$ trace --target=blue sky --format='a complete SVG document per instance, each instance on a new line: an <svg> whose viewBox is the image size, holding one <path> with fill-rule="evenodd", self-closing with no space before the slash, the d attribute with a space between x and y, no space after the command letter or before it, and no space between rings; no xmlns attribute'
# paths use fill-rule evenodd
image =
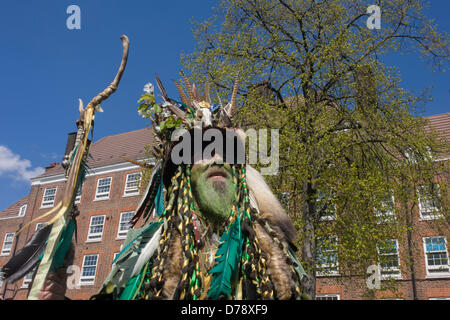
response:
<svg viewBox="0 0 450 320"><path fill-rule="evenodd" d="M105 136L143 128L147 124L136 112L138 98L146 82L154 82L154 74L158 73L170 95L176 96L176 90L172 82L181 68L180 53L191 53L195 44L192 32L191 20L203 21L211 15L215 1L193 1L173 0L161 1L89 0L57 0L23 1L1 0L0 5L0 124L0 211L29 193L30 187L29 178L40 172L51 163L61 161L65 147L68 133L76 130L75 121L78 117L78 97L86 103L112 81L120 61L122 49L119 37L124 33L129 37L131 45L127 68L117 92L102 104L105 113L97 113L94 134L95 141ZM403 77L402 87L417 93L423 88L433 86L432 93L434 100L426 106L424 115L429 115L449 112L449 73L433 73L424 62L414 55L396 56L389 57L389 62L398 66ZM435 18L440 30L450 32L450 22L447 16L450 8L450 2L443 0L433 0L428 14ZM74 4L81 8L81 30L70 30L66 28L67 7Z"/></svg>

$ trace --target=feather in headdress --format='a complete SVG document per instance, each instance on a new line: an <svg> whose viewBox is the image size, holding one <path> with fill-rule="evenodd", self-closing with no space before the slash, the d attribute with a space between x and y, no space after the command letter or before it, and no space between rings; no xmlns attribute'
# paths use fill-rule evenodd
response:
<svg viewBox="0 0 450 320"><path fill-rule="evenodd" d="M158 162L152 171L151 177L146 189L138 205L134 215L130 222L131 225L134 226L142 215L144 219L151 213L155 205L155 200L157 197L158 192L162 195L162 189L160 192L161 185L162 167L162 163ZM160 200L158 197L158 205L160 205Z"/></svg>
<svg viewBox="0 0 450 320"><path fill-rule="evenodd" d="M3 267L4 276L7 283L13 283L23 277L33 269L38 264L45 249L49 235L53 226L48 225L36 231L22 249L19 250Z"/></svg>

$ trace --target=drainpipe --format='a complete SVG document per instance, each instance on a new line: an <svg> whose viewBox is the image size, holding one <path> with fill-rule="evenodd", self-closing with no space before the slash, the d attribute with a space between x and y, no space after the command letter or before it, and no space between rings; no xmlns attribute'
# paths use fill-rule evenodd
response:
<svg viewBox="0 0 450 320"><path fill-rule="evenodd" d="M411 281L413 293L413 299L418 301L416 284L415 272L414 259L412 245L412 236L410 228L408 227L407 235L408 241L408 252L410 260L410 261ZM409 218L408 214L406 214L407 223L409 226Z"/></svg>

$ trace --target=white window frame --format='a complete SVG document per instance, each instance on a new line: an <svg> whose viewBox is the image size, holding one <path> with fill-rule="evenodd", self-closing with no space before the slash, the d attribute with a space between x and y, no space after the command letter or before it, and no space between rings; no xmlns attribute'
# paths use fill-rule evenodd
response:
<svg viewBox="0 0 450 320"><path fill-rule="evenodd" d="M24 217L26 213L27 208L27 204L25 204L21 206L19 210L18 216L20 217Z"/></svg>
<svg viewBox="0 0 450 320"><path fill-rule="evenodd" d="M429 236L427 237L422 237L423 241L424 255L426 270L426 278L439 278L443 277L448 278L450 277L450 267L448 251L448 247L447 240L445 236ZM445 253L447 257L447 268L444 267L446 266L429 266L428 263L428 254L426 246L426 240L433 238L443 238L444 240L445 250L439 251L433 251L433 253ZM445 269L441 272L430 272L430 270L439 270L441 269ZM446 268L448 270L446 271L445 271Z"/></svg>
<svg viewBox="0 0 450 320"><path fill-rule="evenodd" d="M22 288L28 288L30 284L31 282L32 284L34 274L36 270L36 267L34 268L24 276L22 284Z"/></svg>
<svg viewBox="0 0 450 320"><path fill-rule="evenodd" d="M316 294L316 298L315 300L331 300L329 301L336 300L341 300L340 298L340 294ZM318 298L325 298L323 299L317 299ZM328 298L332 298L330 299L326 299ZM333 298L337 298L336 299L332 299Z"/></svg>
<svg viewBox="0 0 450 320"><path fill-rule="evenodd" d="M105 178L100 178L97 180L97 184L95 197L94 201L103 200L108 200L110 197L112 182L112 177L103 177ZM101 187L105 187L107 185L103 186L104 185L100 186L100 181L107 180L109 179L109 188L107 192L99 192L99 188Z"/></svg>
<svg viewBox="0 0 450 320"><path fill-rule="evenodd" d="M80 277L79 283L81 286L92 285L95 283L96 274L98 263L99 254L88 254L84 255L83 260ZM88 257L95 257L93 256L97 257L95 259L95 267L94 275L83 276L83 274L85 270L85 268L90 268L94 267L93 265L86 265L86 261Z"/></svg>
<svg viewBox="0 0 450 320"><path fill-rule="evenodd" d="M124 222L122 221L124 216L127 214L131 214L130 222L133 217L134 215L134 211L128 211L126 212L122 212L120 213L120 217L118 229L117 235L116 239L125 239L127 235L129 228L126 230L121 230L123 225L126 223ZM128 225L129 223L129 222L127 223Z"/></svg>
<svg viewBox="0 0 450 320"><path fill-rule="evenodd" d="M397 255L398 267L382 267L380 261L378 264L382 279L402 279L400 264L400 257L398 240L396 239L390 239L386 241L394 241L396 246L396 252L394 253L382 253L378 244L377 246L377 251L378 255L383 256L391 256Z"/></svg>
<svg viewBox="0 0 450 320"><path fill-rule="evenodd" d="M334 253L336 256L336 264L326 263L316 265L319 270L316 271L316 276L320 277L325 276L338 276L339 274L339 264L337 248L336 249L322 250L322 253ZM338 243L338 237L336 236L331 236L329 237L320 237L318 238L316 243L318 243L320 239L328 238L337 245ZM328 268L334 268L337 270L326 271L322 271L319 269L325 269ZM318 246L316 246L316 252L319 250Z"/></svg>
<svg viewBox="0 0 450 320"><path fill-rule="evenodd" d="M46 223L44 222L40 222L36 224L35 231L36 231L44 227Z"/></svg>
<svg viewBox="0 0 450 320"><path fill-rule="evenodd" d="M336 204L332 203L333 204L330 204L328 209L327 210L333 211L333 213L329 215L324 215L320 217L320 221L332 221L336 220L337 216L337 213Z"/></svg>
<svg viewBox="0 0 450 320"><path fill-rule="evenodd" d="M381 201L381 205L386 211L384 212L378 209L374 208L375 218L376 216L377 222L377 223L381 223L391 221L396 219L395 212L395 198L393 194L391 194L390 199L390 201L393 207L391 210L389 207L390 205L385 201Z"/></svg>
<svg viewBox="0 0 450 320"><path fill-rule="evenodd" d="M431 297L427 300L450 300L450 297Z"/></svg>
<svg viewBox="0 0 450 320"><path fill-rule="evenodd" d="M442 217L442 215L439 210L439 208L433 206L433 207L424 206L422 201L421 198L420 190L425 187L427 186L421 185L417 190L418 200L418 204L420 220L424 221L425 220L433 220L438 219ZM438 184L435 184L435 185L437 189L437 196L440 197L440 189ZM428 201L430 200L426 200L424 201Z"/></svg>
<svg viewBox="0 0 450 320"><path fill-rule="evenodd" d="M124 197L131 196L139 195L139 188L142 178L142 173L140 172L135 172L127 174L126 179L124 190L124 194L123 195ZM129 184L133 184L137 181L136 180L130 181L129 180L130 176L131 177L137 175L139 175L139 180L137 180L138 184L137 182L137 186L131 186L130 188Z"/></svg>
<svg viewBox="0 0 450 320"><path fill-rule="evenodd" d="M87 238L86 242L98 242L102 241L103 232L106 219L106 215L94 215L96 216L91 216L90 221ZM94 226L93 223L96 218L102 218L103 220L101 224L97 222ZM98 227L101 226L101 232L92 232L92 229Z"/></svg>
<svg viewBox="0 0 450 320"><path fill-rule="evenodd" d="M326 215L321 216L319 220L322 221L332 221L336 220L337 216L337 211L336 204L329 201L327 211L332 211L332 214ZM317 201L320 201L326 198L327 197L325 193L319 192L319 194L317 198Z"/></svg>
<svg viewBox="0 0 450 320"><path fill-rule="evenodd" d="M11 233L6 233L4 239L2 249L0 255L1 256L9 256L11 252L12 246L14 242L14 237L15 233L13 232ZM12 238L11 239L11 240L7 242L8 237Z"/></svg>
<svg viewBox="0 0 450 320"><path fill-rule="evenodd" d="M41 205L41 209L46 208L50 208L54 206L55 201L57 193L57 187L48 187L50 188L45 188L44 193L42 199ZM54 189L55 190L53 195L47 195L47 191L52 190ZM53 197L53 200L45 200L46 197Z"/></svg>
<svg viewBox="0 0 450 320"><path fill-rule="evenodd" d="M82 190L82 184L80 184L77 190L76 197L75 195L74 203L77 204L81 202Z"/></svg>

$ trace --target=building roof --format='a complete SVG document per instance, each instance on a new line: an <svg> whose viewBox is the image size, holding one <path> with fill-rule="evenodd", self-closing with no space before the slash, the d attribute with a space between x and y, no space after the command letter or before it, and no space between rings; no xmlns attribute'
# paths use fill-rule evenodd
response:
<svg viewBox="0 0 450 320"><path fill-rule="evenodd" d="M6 219L11 218L18 217L19 211L22 206L28 202L28 195L26 196L4 210L2 211L0 211L0 220L2 219Z"/></svg>
<svg viewBox="0 0 450 320"><path fill-rule="evenodd" d="M122 158L127 158L135 160L139 159L143 159L147 157L145 153L145 145L152 145L154 141L153 132L151 127L105 137L97 141L91 146L90 153L87 164L89 168L99 167L127 161ZM36 178L60 174L65 172L60 163L55 163L47 167L45 173L44 173Z"/></svg>
<svg viewBox="0 0 450 320"><path fill-rule="evenodd" d="M446 138L447 141L450 141L450 113L445 113L441 114L425 117L429 122L430 126L437 130L440 134L441 136Z"/></svg>

